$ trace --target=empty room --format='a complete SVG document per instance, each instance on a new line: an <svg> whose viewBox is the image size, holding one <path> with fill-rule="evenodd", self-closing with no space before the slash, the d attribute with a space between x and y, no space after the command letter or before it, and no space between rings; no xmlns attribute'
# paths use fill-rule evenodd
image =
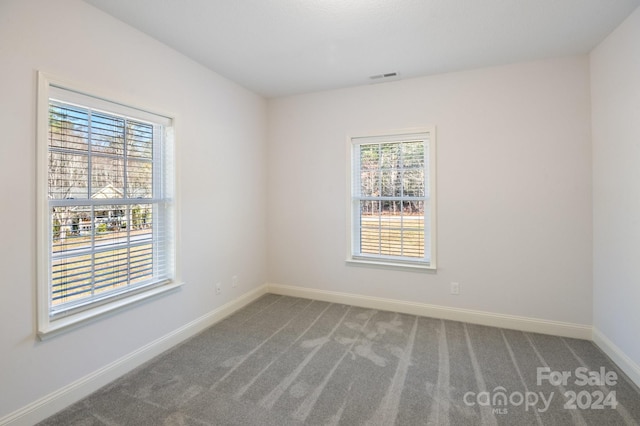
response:
<svg viewBox="0 0 640 426"><path fill-rule="evenodd" d="M640 425L640 0L0 0L0 115L4 131L0 149L1 198L0 425Z"/></svg>

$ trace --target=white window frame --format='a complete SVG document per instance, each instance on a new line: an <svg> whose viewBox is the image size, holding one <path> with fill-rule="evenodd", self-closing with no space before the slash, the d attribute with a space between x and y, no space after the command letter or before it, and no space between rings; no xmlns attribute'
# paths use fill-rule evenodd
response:
<svg viewBox="0 0 640 426"><path fill-rule="evenodd" d="M66 81L38 71L36 152L37 162L37 224L37 333L40 339L44 339L72 329L89 320L161 294L174 290L182 285L177 278L177 239L176 231L177 215L175 190L175 158L174 145L175 119L172 115L139 106L124 96L118 96L115 101L113 94L104 94L94 88L90 88L78 83ZM101 110L109 114L127 116L133 119L161 123L164 129L162 161L154 157L154 162L161 161L163 169L162 176L163 187L162 196L163 211L166 217L162 222L167 228L165 239L167 244L166 275L165 279L134 287L127 290L69 308L63 311L53 309L51 303L51 275L52 267L50 203L48 197L48 160L49 104L52 97L64 102L89 107L96 110ZM157 185L159 178L154 176L153 184ZM153 241L157 237L154 226ZM81 200L77 204L83 204Z"/></svg>
<svg viewBox="0 0 640 426"><path fill-rule="evenodd" d="M347 137L347 255L346 261L349 263L381 267L386 267L406 269L437 270L436 233L437 228L436 213L436 131L435 126L424 127L381 132L366 133ZM424 139L426 143L425 149L428 160L425 164L425 176L429 176L425 188L425 258L411 258L360 253L360 203L358 183L359 181L356 176L356 167L359 171L359 160L356 156L356 147L361 144L374 143L395 142Z"/></svg>

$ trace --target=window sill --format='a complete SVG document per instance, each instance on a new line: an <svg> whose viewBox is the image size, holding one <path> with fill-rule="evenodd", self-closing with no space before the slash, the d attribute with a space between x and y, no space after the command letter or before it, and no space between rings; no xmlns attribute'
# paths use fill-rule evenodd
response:
<svg viewBox="0 0 640 426"><path fill-rule="evenodd" d="M393 269L417 271L434 272L436 271L436 267L437 266L421 262L409 262L395 261L383 259L355 258L348 258L345 263L355 266L367 266L385 269Z"/></svg>
<svg viewBox="0 0 640 426"><path fill-rule="evenodd" d="M46 340L81 326L86 323L97 318L113 312L167 293L175 290L181 287L185 283L179 282L177 283L173 282L117 300L72 314L53 320L45 320L39 327L37 335L40 340Z"/></svg>

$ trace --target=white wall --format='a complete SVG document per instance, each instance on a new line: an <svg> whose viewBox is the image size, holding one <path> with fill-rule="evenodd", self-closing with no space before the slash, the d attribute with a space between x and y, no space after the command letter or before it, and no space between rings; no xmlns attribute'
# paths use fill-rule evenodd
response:
<svg viewBox="0 0 640 426"><path fill-rule="evenodd" d="M588 57L581 56L426 77L417 79L275 99L269 102L268 205L269 279L272 283L356 294L589 325L592 319L592 253L590 102ZM345 264L346 226L346 135L430 125L438 127L438 269L436 274L370 268ZM461 296L449 295L449 282L460 282Z"/></svg>
<svg viewBox="0 0 640 426"><path fill-rule="evenodd" d="M265 209L266 169L265 163L266 101L81 1L71 0L1 0L0 5L0 125L2 132L0 143L0 221L2 225L0 251L0 418L98 369L179 328L266 281L266 219L253 213ZM179 291L94 322L82 328L40 343L35 336L35 132L36 70L41 70L137 100L146 105L175 113L177 117L177 144L179 174L182 278L187 284ZM213 285L219 279L225 287L221 295L215 296ZM230 283L232 274L239 274L240 286L231 290Z"/></svg>
<svg viewBox="0 0 640 426"><path fill-rule="evenodd" d="M631 15L591 53L591 70L593 153L594 275L594 328L635 364L635 379L640 386L640 278L640 30L640 8Z"/></svg>

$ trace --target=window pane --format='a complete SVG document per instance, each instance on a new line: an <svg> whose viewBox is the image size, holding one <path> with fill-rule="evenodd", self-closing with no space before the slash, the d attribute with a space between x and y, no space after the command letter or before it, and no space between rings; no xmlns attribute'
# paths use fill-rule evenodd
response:
<svg viewBox="0 0 640 426"><path fill-rule="evenodd" d="M52 251L53 255L62 255L73 251L86 250L91 248L91 206L79 206L69 207L55 207L51 209L51 231Z"/></svg>
<svg viewBox="0 0 640 426"><path fill-rule="evenodd" d="M153 195L153 165L150 161L129 160L127 163L127 198L151 198Z"/></svg>
<svg viewBox="0 0 640 426"><path fill-rule="evenodd" d="M405 170L403 174L403 179L402 186L403 196L408 197L425 197L424 184L424 169L414 169L412 170Z"/></svg>
<svg viewBox="0 0 640 426"><path fill-rule="evenodd" d="M48 155L48 194L50 199L86 199L88 196L88 156L83 154L72 154L50 151Z"/></svg>
<svg viewBox="0 0 640 426"><path fill-rule="evenodd" d="M406 142L401 145L403 168L424 168L424 143L421 141L414 142Z"/></svg>
<svg viewBox="0 0 640 426"><path fill-rule="evenodd" d="M381 196L386 197L397 197L401 196L401 182L402 182L400 170L381 171Z"/></svg>
<svg viewBox="0 0 640 426"><path fill-rule="evenodd" d="M153 158L153 126L149 124L132 121L129 121L127 128L127 150L128 148L127 156L132 157L150 160Z"/></svg>
<svg viewBox="0 0 640 426"><path fill-rule="evenodd" d="M361 195L367 197L376 196L380 196L379 145L362 145L359 147L360 165L360 187Z"/></svg>
<svg viewBox="0 0 640 426"><path fill-rule="evenodd" d="M362 216L365 216L378 215L380 211L380 202L378 201L361 201L360 204L360 212Z"/></svg>
<svg viewBox="0 0 640 426"><path fill-rule="evenodd" d="M136 246L132 246L130 252L130 279L132 284L143 282L153 278L153 228L154 224L153 215L153 204L140 204L132 207L131 212L131 242Z"/></svg>
<svg viewBox="0 0 640 426"><path fill-rule="evenodd" d="M360 175L361 191L361 195L365 197L380 196L380 172L373 170L363 170Z"/></svg>
<svg viewBox="0 0 640 426"><path fill-rule="evenodd" d="M51 306L55 306L64 303L80 300L92 294L92 254L86 254L84 255L76 256L52 260Z"/></svg>
<svg viewBox="0 0 640 426"><path fill-rule="evenodd" d="M396 215L400 214L401 210L401 201L397 200L385 200L381 202L382 214L385 215Z"/></svg>
<svg viewBox="0 0 640 426"><path fill-rule="evenodd" d="M360 236L361 252L368 254L379 254L380 235L379 228L380 201L360 201L360 225L361 223Z"/></svg>
<svg viewBox="0 0 640 426"><path fill-rule="evenodd" d="M380 167L379 160L379 145L375 144L376 145L360 145L360 166L362 171L376 170Z"/></svg>
<svg viewBox="0 0 640 426"><path fill-rule="evenodd" d="M130 276L131 284L135 284L143 282L153 278L153 253L152 244L144 244L146 245L135 246L130 249Z"/></svg>
<svg viewBox="0 0 640 426"><path fill-rule="evenodd" d="M96 153L100 153L118 155L124 155L124 119L118 117L105 115L94 111L91 116L91 135L92 151Z"/></svg>
<svg viewBox="0 0 640 426"><path fill-rule="evenodd" d="M145 235L145 238L152 238L152 232L153 221L152 214L153 210L151 204L141 204L139 205L135 205L131 207L131 231L132 235Z"/></svg>
<svg viewBox="0 0 640 426"><path fill-rule="evenodd" d="M49 133L48 142L50 148L59 148L72 150L87 151L88 129L88 111L73 107L68 107L52 103L49 112Z"/></svg>
<svg viewBox="0 0 640 426"><path fill-rule="evenodd" d="M403 256L412 257L424 257L425 253L424 240L424 231L425 227L424 212L425 205L423 201L404 201L402 232L403 244Z"/></svg>
<svg viewBox="0 0 640 426"><path fill-rule="evenodd" d="M400 168L400 143L384 143L380 145L381 167L385 169L394 168Z"/></svg>
<svg viewBox="0 0 640 426"><path fill-rule="evenodd" d="M94 210L95 238L95 247L101 247L111 245L128 243L128 225L129 223L127 206L121 205L106 205L104 206L96 206Z"/></svg>
<svg viewBox="0 0 640 426"><path fill-rule="evenodd" d="M411 257L415 257L420 258L424 257L424 233L423 228L418 228L416 229L403 229L402 234L403 243L402 256Z"/></svg>
<svg viewBox="0 0 640 426"><path fill-rule="evenodd" d="M424 219L424 208L425 204L424 201L403 201L403 211L405 216L418 216Z"/></svg>
<svg viewBox="0 0 640 426"><path fill-rule="evenodd" d="M401 247L402 249L401 232L401 218L398 216L393 216L388 214L380 216L380 231L381 237L380 254L392 256L401 256L402 254Z"/></svg>
<svg viewBox="0 0 640 426"><path fill-rule="evenodd" d="M124 162L123 158L116 158L93 155L92 158L91 177L92 191L91 198L101 199L120 198L124 198Z"/></svg>
<svg viewBox="0 0 640 426"><path fill-rule="evenodd" d="M95 258L94 292L98 293L104 293L105 291L114 290L122 287L126 287L128 282L128 274L129 248L122 248L96 253Z"/></svg>
<svg viewBox="0 0 640 426"><path fill-rule="evenodd" d="M424 179L425 179L425 194L426 198L431 196L430 192L432 183L430 177L429 173L425 171ZM425 160L428 165L429 160L429 156L430 154L428 150L429 148L429 142L427 142L426 147L427 147L425 153Z"/></svg>

